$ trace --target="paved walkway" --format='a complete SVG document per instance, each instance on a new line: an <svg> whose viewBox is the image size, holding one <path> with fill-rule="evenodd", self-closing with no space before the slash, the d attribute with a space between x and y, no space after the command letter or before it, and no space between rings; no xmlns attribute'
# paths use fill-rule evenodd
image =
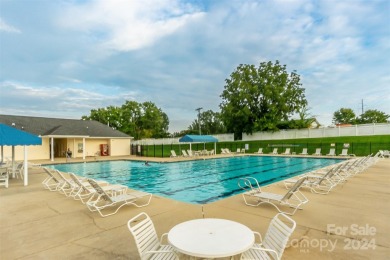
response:
<svg viewBox="0 0 390 260"><path fill-rule="evenodd" d="M96 213L89 212L85 205L57 193L44 190L40 182L46 177L41 169L30 169L29 186L24 187L20 180L11 179L9 189L0 188L0 259L139 259L134 241L126 226L127 220L143 211L150 215L154 222L159 235L170 230L173 226L184 221L202 217L202 207L159 197L153 197L151 204L146 208L124 207L115 215L103 219ZM383 159L364 172L348 180L346 184L337 188L328 195L319 195L304 191L310 201L302 211L298 211L292 218L297 222L297 227L284 254L282 259L390 259L390 159ZM227 199L205 205L203 209L205 217L230 219L246 225L252 229L264 234L272 217L278 212L271 206L249 207L244 204L241 196L237 195ZM274 184L265 189L275 192L286 192L280 184Z"/></svg>

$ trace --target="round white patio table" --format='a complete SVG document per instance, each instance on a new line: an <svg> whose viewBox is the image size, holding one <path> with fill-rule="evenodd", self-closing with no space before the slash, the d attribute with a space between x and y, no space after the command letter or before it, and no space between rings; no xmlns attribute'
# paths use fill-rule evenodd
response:
<svg viewBox="0 0 390 260"><path fill-rule="evenodd" d="M252 230L242 224L233 221L222 219L207 218L205 219L196 219L181 223L171 229L168 234L168 241L178 251L187 255L198 257L210 258L227 257L239 254L249 249L254 244L255 238Z"/></svg>

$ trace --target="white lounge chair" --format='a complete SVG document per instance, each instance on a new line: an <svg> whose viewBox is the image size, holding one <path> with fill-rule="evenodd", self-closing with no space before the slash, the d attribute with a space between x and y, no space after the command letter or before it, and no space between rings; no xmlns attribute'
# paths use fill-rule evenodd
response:
<svg viewBox="0 0 390 260"><path fill-rule="evenodd" d="M257 152L254 153L258 154L263 154L263 148L259 148Z"/></svg>
<svg viewBox="0 0 390 260"><path fill-rule="evenodd" d="M194 155L192 152L192 150L187 150L187 153L189 157L193 157Z"/></svg>
<svg viewBox="0 0 390 260"><path fill-rule="evenodd" d="M171 157L176 158L177 157L176 152L173 150L171 150L171 154L170 157L173 158Z"/></svg>
<svg viewBox="0 0 390 260"><path fill-rule="evenodd" d="M163 239L167 236L167 233L163 233L159 242L157 235L153 222L147 214L142 212L129 220L127 224L129 230L133 236L140 256L141 260L157 259L166 260L174 260L179 259L178 255L175 252L173 247L162 243Z"/></svg>
<svg viewBox="0 0 390 260"><path fill-rule="evenodd" d="M278 148L274 148L272 154L278 154Z"/></svg>
<svg viewBox="0 0 390 260"><path fill-rule="evenodd" d="M258 182L255 178L251 177L241 178L239 181L238 186L246 191L242 194L246 205L251 206L258 206L265 203L270 204L276 208L280 213L284 213L290 215L294 215L295 213L301 206L309 201L299 190L303 183L308 177L304 177L300 179L284 194L278 194L266 192L262 191ZM275 203L282 205L286 205L294 209L290 213L280 210L279 207ZM247 197L253 199L257 201L255 204L248 202Z"/></svg>
<svg viewBox="0 0 390 260"><path fill-rule="evenodd" d="M249 250L244 252L241 256L241 260L266 259L275 259L280 260L282 256L289 239L291 235L294 231L296 227L296 223L294 220L282 213L278 213L274 218L273 217L265 236L263 241L260 233L254 231L255 237L259 237L260 243L255 243Z"/></svg>
<svg viewBox="0 0 390 260"><path fill-rule="evenodd" d="M311 192L312 192L325 195L329 193L334 187L336 187L339 182L337 181L333 181L332 179L337 170L337 166L328 169L326 173L322 175L314 174L306 174L307 180L306 180L302 183L302 187L305 187L310 188ZM298 181L300 180L298 179L286 179L288 180L284 180L284 184L287 189L288 189Z"/></svg>
<svg viewBox="0 0 390 260"><path fill-rule="evenodd" d="M308 150L307 148L303 148L302 153L299 154L302 155L308 155L307 149Z"/></svg>
<svg viewBox="0 0 390 260"><path fill-rule="evenodd" d="M189 157L189 156L185 150L182 150L182 153L183 157Z"/></svg>
<svg viewBox="0 0 390 260"><path fill-rule="evenodd" d="M326 155L329 156L336 156L335 152L335 148L330 148L330 150L328 154Z"/></svg>
<svg viewBox="0 0 390 260"><path fill-rule="evenodd" d="M286 155L291 155L290 148L286 148L285 152L281 154Z"/></svg>
<svg viewBox="0 0 390 260"><path fill-rule="evenodd" d="M313 155L317 156L321 156L322 155L321 152L321 148L316 148L316 150L314 154Z"/></svg>
<svg viewBox="0 0 390 260"><path fill-rule="evenodd" d="M98 197L97 199L92 201L90 199L86 204L89 210L93 212L98 211L101 216L104 217L112 215L117 213L120 208L126 205L133 205L137 207L143 207L149 205L152 197L152 194L140 191L129 192L110 195L105 192L100 185L98 185L93 179L88 179L88 181L92 187L97 191ZM103 210L116 207L116 211L109 213L103 213ZM137 201L141 199L145 199L146 197L147 201L143 204L138 204Z"/></svg>
<svg viewBox="0 0 390 260"><path fill-rule="evenodd" d="M75 182L75 181L70 174L66 174L71 178L67 178L61 171L55 170L54 171L59 177L61 183L58 187L57 190L61 193L62 193L68 197L74 197L76 192L80 190L80 184L83 184L87 186L90 186L86 178L77 178L78 182ZM107 185L108 183L104 181L99 181L95 180L95 182L99 185ZM121 185L121 189L126 188L128 187Z"/></svg>
<svg viewBox="0 0 390 260"><path fill-rule="evenodd" d="M342 149L342 153L338 155L341 156L349 156L348 153L348 149Z"/></svg>
<svg viewBox="0 0 390 260"><path fill-rule="evenodd" d="M62 193L68 197L72 194L74 190L78 188L78 185L71 180L72 179L67 179L60 171L56 170L53 171L60 177L61 185L58 186L57 190L61 193Z"/></svg>
<svg viewBox="0 0 390 260"><path fill-rule="evenodd" d="M92 201L92 199L91 198L97 194L95 189L87 182L82 181L73 173L68 173L71 178L73 182L74 188L71 193L70 196L74 198L75 200L79 200L84 204L88 201ZM106 182L102 181L96 181L101 187L104 191L110 193L110 194L118 192L126 191L127 187L126 186L117 184L111 185Z"/></svg>
<svg viewBox="0 0 390 260"><path fill-rule="evenodd" d="M61 184L62 185L63 185L62 181L59 180L59 178L55 177L53 174L52 170L46 167L42 167L47 174L49 176L43 180L42 185L43 185L45 189L47 189L51 191L57 191Z"/></svg>

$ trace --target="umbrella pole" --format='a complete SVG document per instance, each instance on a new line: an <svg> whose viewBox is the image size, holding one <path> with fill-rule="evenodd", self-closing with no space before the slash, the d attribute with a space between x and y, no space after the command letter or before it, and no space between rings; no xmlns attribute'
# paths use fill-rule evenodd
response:
<svg viewBox="0 0 390 260"><path fill-rule="evenodd" d="M12 178L15 178L15 146L12 146Z"/></svg>
<svg viewBox="0 0 390 260"><path fill-rule="evenodd" d="M24 168L23 166L24 173L23 171L24 177L24 186L27 186L28 184L28 170L27 155L27 146L24 146Z"/></svg>

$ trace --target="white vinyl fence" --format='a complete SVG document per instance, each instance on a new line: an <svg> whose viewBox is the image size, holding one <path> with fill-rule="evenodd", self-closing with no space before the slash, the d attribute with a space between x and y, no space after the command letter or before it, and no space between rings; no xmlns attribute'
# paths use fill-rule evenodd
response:
<svg viewBox="0 0 390 260"><path fill-rule="evenodd" d="M251 134L247 134L243 133L242 138L243 141L264 140L296 139L303 138L315 138L330 137L351 136L386 135L390 135L390 123L385 123L383 124L374 124L356 125L344 127L333 127L313 129L286 130L282 130L278 132L258 132Z"/></svg>
<svg viewBox="0 0 390 260"><path fill-rule="evenodd" d="M144 139L136 141L133 141L132 144L139 145L158 145L165 144L163 145L170 144L179 144L179 139L181 138L161 138L159 139ZM234 134L221 134L217 135L210 135L218 139L219 142L227 142L234 141Z"/></svg>

